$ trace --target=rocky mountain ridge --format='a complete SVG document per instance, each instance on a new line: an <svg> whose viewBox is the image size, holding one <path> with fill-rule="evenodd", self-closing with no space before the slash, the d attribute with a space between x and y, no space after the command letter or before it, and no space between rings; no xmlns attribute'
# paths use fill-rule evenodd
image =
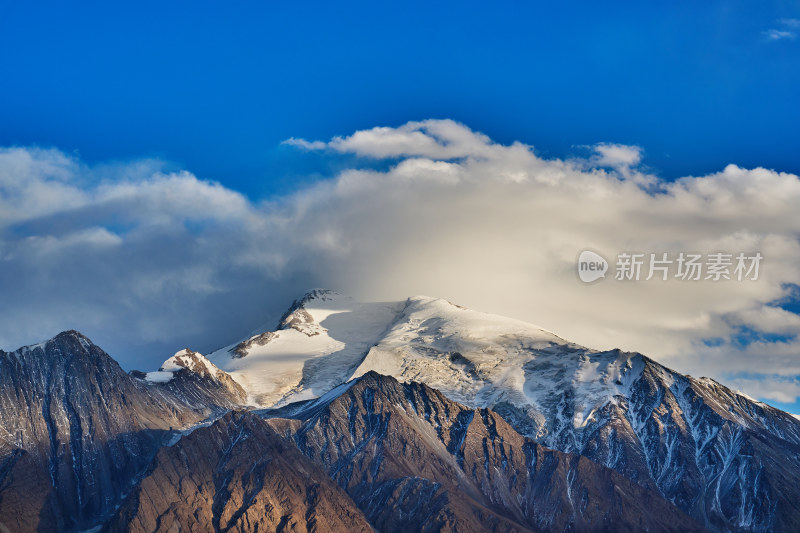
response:
<svg viewBox="0 0 800 533"><path fill-rule="evenodd" d="M238 405L236 397L199 392L195 380L177 381L168 387L138 379L128 374L107 354L78 332L67 331L42 344L20 348L13 352L0 352L0 522L12 531L73 531L94 525L99 518L111 512L145 469L158 449L180 435L178 431L219 415Z"/></svg>
<svg viewBox="0 0 800 533"><path fill-rule="evenodd" d="M302 452L319 463L343 487L380 531L415 531L423 524L432 531L700 531L704 528L652 491L645 489L619 474L579 456L546 449L515 431L503 418L490 410L468 408L450 400L439 392L419 383L401 383L393 378L370 372L316 401L261 413L274 427L295 441Z"/></svg>
<svg viewBox="0 0 800 533"><path fill-rule="evenodd" d="M99 525L121 528L136 521L140 531L153 526L153 516L184 527L200 527L175 506L144 505L154 489L142 481L172 479L180 454L201 453L206 478L191 481L204 496L192 499L206 517L233 530L286 527L302 530L327 519L307 514L314 492L255 482L245 463L293 479L276 461L259 462L251 447L232 454L231 432L241 427L266 449L298 449L294 461L304 464L313 486L334 482L343 492L325 490L331 500L318 503L346 511L353 521L329 527L360 527L361 520L380 530L395 531L417 526L435 529L505 531L600 530L610 519L616 529L668 531L672 526L713 531L796 531L800 523L800 421L788 414L751 399L711 379L686 377L638 353L593 350L570 342L531 324L469 310L438 298L414 297L402 302L361 303L329 291L314 291L295 301L273 330L262 331L206 356L185 348L166 360L158 371L125 373L115 361L78 332L65 332L46 342L0 355L0 523L14 531L78 531ZM255 413L223 416L250 405L267 407ZM216 446L203 441L201 435L212 436Z"/></svg>

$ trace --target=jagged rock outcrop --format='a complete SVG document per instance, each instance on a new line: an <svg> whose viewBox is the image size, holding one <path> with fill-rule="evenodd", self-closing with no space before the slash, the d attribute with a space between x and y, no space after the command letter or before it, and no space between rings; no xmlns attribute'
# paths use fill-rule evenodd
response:
<svg viewBox="0 0 800 533"><path fill-rule="evenodd" d="M67 331L42 344L20 348L14 352L0 352L0 522L14 532L75 531L92 526L109 514L138 479L159 447L175 436L176 431L224 412L236 400L229 398L223 406L205 398L196 402L186 402L189 395L135 378L125 373L113 359L79 332Z"/></svg>
<svg viewBox="0 0 800 533"><path fill-rule="evenodd" d="M226 351L234 358L238 358L245 357L251 348L256 347L264 346L276 337L275 332L268 331L253 336L240 342Z"/></svg>
<svg viewBox="0 0 800 533"><path fill-rule="evenodd" d="M392 378L371 372L320 399L263 413L278 431L292 437L306 455L323 465L334 479L345 489L379 531L702 531L702 527L655 492L634 483L618 473L579 456L549 450L518 433L496 413L485 409L470 409L419 383L402 384Z"/></svg>
<svg viewBox="0 0 800 533"><path fill-rule="evenodd" d="M163 448L156 457L147 475L128 497L104 531L139 533L163 533L175 531L247 533L261 531L273 531L367 533L373 531L369 523L347 494L332 481L321 467L302 455L292 442L280 436L264 421L249 412L231 412L208 427L198 429L171 447Z"/></svg>

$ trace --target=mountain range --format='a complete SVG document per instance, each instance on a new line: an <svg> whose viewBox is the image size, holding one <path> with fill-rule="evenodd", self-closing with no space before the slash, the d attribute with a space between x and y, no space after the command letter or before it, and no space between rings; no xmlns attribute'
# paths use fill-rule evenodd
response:
<svg viewBox="0 0 800 533"><path fill-rule="evenodd" d="M708 379L682 375L639 353L592 350L530 324L466 309L441 299L418 296L396 302L360 302L328 290L312 290L293 303L278 321L205 356L186 348L169 357L158 370L125 372L110 356L77 331L66 331L43 343L0 354L0 531L33 531L800 531L800 420Z"/></svg>

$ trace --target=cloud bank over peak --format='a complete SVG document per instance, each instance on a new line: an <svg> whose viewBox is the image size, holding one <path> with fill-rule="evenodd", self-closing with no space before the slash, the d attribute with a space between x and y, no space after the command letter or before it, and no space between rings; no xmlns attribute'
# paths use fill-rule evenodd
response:
<svg viewBox="0 0 800 533"><path fill-rule="evenodd" d="M567 338L597 348L619 347L645 352L684 372L738 381L749 394L783 401L798 394L796 376L800 375L800 318L776 303L790 299L799 281L800 178L764 168L745 169L732 164L715 173L665 182L640 167L645 152L639 147L602 142L584 159L543 159L526 143L501 144L452 120L426 120L395 127L377 127L324 141L291 139L285 143L303 149L355 155L352 167L291 195L268 203L257 203L217 183L201 180L187 172L166 173L153 161L96 169L56 150L14 147L0 152L0 286L8 295L0 329L0 344L6 348L49 336L58 329L78 326L121 351L127 367L142 366L135 356L165 347L151 358L156 365L169 349L189 343L199 350L214 348L246 333L308 286L329 286L366 299L397 299L419 293L444 297L465 305L534 322ZM616 282L612 276L587 286L576 274L576 259L583 249L595 250L613 263L618 253L761 253L764 257L758 280ZM386 160L386 170L374 170L374 160Z"/></svg>

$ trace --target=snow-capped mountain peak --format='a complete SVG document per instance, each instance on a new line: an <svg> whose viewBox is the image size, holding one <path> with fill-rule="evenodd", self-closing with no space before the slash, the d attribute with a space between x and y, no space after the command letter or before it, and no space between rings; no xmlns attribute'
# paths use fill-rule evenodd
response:
<svg viewBox="0 0 800 533"><path fill-rule="evenodd" d="M251 403L269 407L320 396L343 382L372 370L395 376L402 380L423 380L431 386L445 386L456 400L475 401L475 393L479 388L489 402L491 394L486 382L498 378L496 386L521 391L520 373L511 368L526 363L531 350L593 352L566 341L539 327L520 321L467 309L443 299L416 295L404 301L365 303L333 291L314 289L295 301L283 315L274 329L262 331L209 355L210 361L231 374L249 393ZM504 347L513 345L514 358Z"/></svg>
<svg viewBox="0 0 800 533"><path fill-rule="evenodd" d="M145 380L152 382L167 382L171 380L175 373L185 370L197 374L202 377L210 379L217 380L225 373L200 353L186 348L177 352L171 357L166 360L156 372L151 372L146 375Z"/></svg>
<svg viewBox="0 0 800 533"><path fill-rule="evenodd" d="M207 357L212 363L229 373L248 393L250 403L266 407L317 397L349 379L367 352L381 337L403 308L405 302L360 302L334 291L314 289L295 301L283 315L274 329L257 332L248 338L213 352Z"/></svg>

